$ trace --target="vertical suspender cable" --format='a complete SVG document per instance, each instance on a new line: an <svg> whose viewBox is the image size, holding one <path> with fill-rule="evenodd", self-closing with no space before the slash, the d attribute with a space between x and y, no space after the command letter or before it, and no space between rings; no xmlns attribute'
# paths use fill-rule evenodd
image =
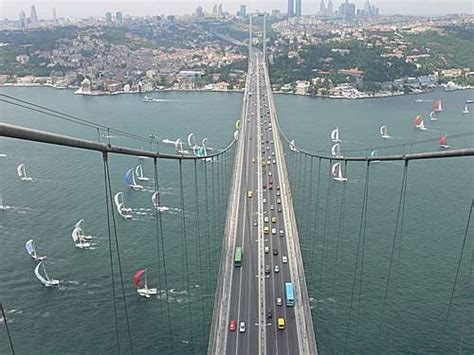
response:
<svg viewBox="0 0 474 355"><path fill-rule="evenodd" d="M4 322L7 335L12 355L15 355L15 352L11 335L10 330L8 325L8 321L6 315L3 304L1 302L0 304L0 308L2 316Z"/></svg>
<svg viewBox="0 0 474 355"><path fill-rule="evenodd" d="M191 338L191 348L193 354L194 352L194 330L192 310L191 303L191 291L189 281L189 264L188 260L187 239L185 217L184 189L183 179L182 164L182 158L179 161L179 182L180 188L181 214L181 225L183 248L184 246L185 276L188 299L188 309L191 328L190 336Z"/></svg>
<svg viewBox="0 0 474 355"><path fill-rule="evenodd" d="M449 318L451 313L454 297L454 295L458 280L464 252L467 240L469 233L468 234L474 203L474 199L472 199L467 221L461 249L459 254L458 263L456 270L455 277L453 283L451 294L448 309L445 318L443 328L442 340L441 344L442 352L443 354L445 351L445 344L447 327L449 322Z"/></svg>
<svg viewBox="0 0 474 355"><path fill-rule="evenodd" d="M108 236L109 248L109 255L111 278L112 294L112 298L114 310L114 316L116 337L117 347L117 353L120 354L120 339L119 332L116 294L115 277L113 257L113 247L112 238L110 217L110 213L113 213L113 209L109 210L109 197L111 200L111 196L109 196L109 191L107 183L108 179L107 158L107 153L103 153L104 180L105 188L105 199L107 219Z"/></svg>
<svg viewBox="0 0 474 355"><path fill-rule="evenodd" d="M347 342L349 333L349 329L352 319L352 312L354 300L355 288L357 277L357 272L361 251L361 243L362 245L362 250L365 246L365 236L363 236L364 226L364 217L366 213L366 206L368 194L369 178L369 173L370 161L367 161L367 164L365 180L365 184L360 222L357 248L355 261L354 266L353 278L351 292L351 299L350 303L348 319L346 324L346 328L344 346L344 352L347 352ZM358 291L361 292L361 289Z"/></svg>
<svg viewBox="0 0 474 355"><path fill-rule="evenodd" d="M310 234L310 225L311 225L310 221L312 209L312 199L311 199L313 187L313 166L314 160L313 162L313 157L311 156L310 166L309 191L307 200L307 204L306 211L307 209L306 224L306 231L305 236L306 242L307 244L310 240L309 236Z"/></svg>
<svg viewBox="0 0 474 355"><path fill-rule="evenodd" d="M195 190L196 212L196 228L197 250L197 254L199 273L200 292L201 312L201 318L203 321L205 312L204 311L203 283L202 257L201 244L201 232L200 225L199 200L198 185L197 162L198 161L194 160L194 180ZM205 327L201 327L204 332Z"/></svg>
<svg viewBox="0 0 474 355"><path fill-rule="evenodd" d="M400 220L402 216L402 210L403 200L405 199L406 191L407 180L408 168L408 160L405 160L404 164L404 168L401 188L398 208L392 244L389 266L385 288L384 292L383 303L380 317L379 328L378 326L379 332L382 332L383 326L384 315L388 297L388 293L390 286L394 256L394 252L396 247L397 239L399 228Z"/></svg>
<svg viewBox="0 0 474 355"><path fill-rule="evenodd" d="M316 255L317 240L318 234L317 232L319 227L318 223L319 195L320 190L321 172L321 158L318 158L318 173L316 190L314 216L314 227L310 229L313 231L311 238L311 256L312 254L311 260L312 262L310 266L310 274L314 274L314 269L316 265L317 260Z"/></svg>
<svg viewBox="0 0 474 355"><path fill-rule="evenodd" d="M217 211L215 191L215 170L214 168L215 162L213 159L211 166L211 192L212 214L212 226L213 236L211 245L213 248L212 256L213 260L213 278L215 278L213 285L213 290L217 283L217 274L218 262L216 253L214 249L217 242L217 225L216 220L218 211Z"/></svg>
<svg viewBox="0 0 474 355"><path fill-rule="evenodd" d="M122 294L124 305L124 309L127 327L127 332L129 340L129 344L130 350L133 355L134 351L133 346L133 341L131 335L131 331L129 319L127 302L126 298L124 281L121 260L119 243L118 238L116 222L114 213L111 213L112 219L112 225L114 233L115 245L117 256L118 265L121 284ZM110 199L110 208L112 212L113 210L112 191L111 186L109 166L107 156L108 155L104 154L105 160L106 174L108 190L109 195Z"/></svg>
<svg viewBox="0 0 474 355"><path fill-rule="evenodd" d="M332 158L329 161L329 166L328 183L326 191L326 195L325 214L323 225L322 248L322 252L321 265L319 269L321 273L320 286L321 290L323 287L323 283L325 272L326 256L328 247L326 241L328 240L327 235L327 221L329 217L330 203L329 205L332 186L331 181L332 177L331 174Z"/></svg>
<svg viewBox="0 0 474 355"><path fill-rule="evenodd" d="M206 223L207 227L206 229L206 233L207 261L208 270L207 275L208 275L209 295L213 294L212 289L213 291L212 284L212 276L213 267L211 261L212 254L211 249L211 240L210 236L211 232L210 220L209 199L209 187L208 182L207 163L203 160L204 168L204 174L205 196ZM210 297L210 305L212 308L212 297Z"/></svg>
<svg viewBox="0 0 474 355"><path fill-rule="evenodd" d="M469 312L465 312L464 316L463 316L461 328L460 333L461 331L459 342L459 346L458 353L461 354L463 353L463 349L464 331L466 320L469 319ZM473 276L474 256L474 250L472 250L470 264L468 281L467 286L468 290L473 284ZM472 306L473 302L471 298L468 304Z"/></svg>
<svg viewBox="0 0 474 355"><path fill-rule="evenodd" d="M157 241L158 244L161 245L161 251L162 258L160 258L160 248L157 247L158 257L162 262L164 281L168 324L169 335L170 339L170 343L173 344L174 340L173 330L171 318L171 314L169 298L169 292L167 275L166 260L166 256L164 240L162 218L161 213L155 207L155 221ZM154 161L154 170L155 188L158 193L158 196L160 196L160 186L158 176L157 158L155 156ZM161 201L159 204L161 205Z"/></svg>

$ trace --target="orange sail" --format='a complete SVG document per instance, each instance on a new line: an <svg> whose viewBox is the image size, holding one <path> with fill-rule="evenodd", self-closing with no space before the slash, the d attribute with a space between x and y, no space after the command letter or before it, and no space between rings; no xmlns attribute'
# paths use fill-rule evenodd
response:
<svg viewBox="0 0 474 355"><path fill-rule="evenodd" d="M433 104L433 109L435 112L439 112L442 111L442 107L441 100L435 100Z"/></svg>
<svg viewBox="0 0 474 355"><path fill-rule="evenodd" d="M415 126L418 126L423 123L423 119L422 119L421 115L417 115L414 119L413 121Z"/></svg>

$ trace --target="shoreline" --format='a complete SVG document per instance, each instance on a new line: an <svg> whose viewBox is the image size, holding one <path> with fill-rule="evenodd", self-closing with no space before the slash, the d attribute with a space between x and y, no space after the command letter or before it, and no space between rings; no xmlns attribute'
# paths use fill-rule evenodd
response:
<svg viewBox="0 0 474 355"><path fill-rule="evenodd" d="M77 95L92 97L114 96L123 95L152 95L157 93L170 92L205 92L228 93L243 93L245 89L220 90L198 89L184 89L168 88L143 92L134 91L128 92L121 91L113 92L100 91L82 92L81 89L76 86L60 87L49 84L35 83L7 83L3 84L0 84L0 88L31 87L43 88L45 87L57 90L75 90L72 94ZM304 94L289 93L278 91L273 91L273 94L278 95L282 95L297 96L313 98L339 100L355 100L376 99L396 97L408 95L423 95L434 91L441 90L444 92L450 92L474 89L474 87L463 87L447 90L441 86L440 87L408 93L398 92L393 93L387 92L379 92L371 95L365 94L361 96L353 97L329 95L328 96Z"/></svg>

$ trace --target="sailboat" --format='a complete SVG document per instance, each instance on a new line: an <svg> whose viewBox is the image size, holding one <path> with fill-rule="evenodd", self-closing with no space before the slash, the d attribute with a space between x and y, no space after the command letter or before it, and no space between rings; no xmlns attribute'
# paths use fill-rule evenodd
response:
<svg viewBox="0 0 474 355"><path fill-rule="evenodd" d="M469 111L468 106L469 105L465 104L464 109L462 112L464 114L469 114Z"/></svg>
<svg viewBox="0 0 474 355"><path fill-rule="evenodd" d="M133 218L132 212L132 208L126 208L123 201L123 193L119 192L114 196L114 200L117 211L120 215L122 217L125 219L129 219Z"/></svg>
<svg viewBox="0 0 474 355"><path fill-rule="evenodd" d="M295 140L293 140L289 143L289 147L291 151L299 152L299 149L297 149L295 144Z"/></svg>
<svg viewBox="0 0 474 355"><path fill-rule="evenodd" d="M41 261L45 259L47 257L43 256L40 256L37 254L33 240L34 239L30 239L25 243L25 247L29 255L36 261Z"/></svg>
<svg viewBox="0 0 474 355"><path fill-rule="evenodd" d="M389 134L388 133L388 127L386 125L382 125L380 128L380 133L382 138L386 139L391 138Z"/></svg>
<svg viewBox="0 0 474 355"><path fill-rule="evenodd" d="M342 156L340 150L340 143L335 143L332 147L331 149L331 153L332 157L341 158Z"/></svg>
<svg viewBox="0 0 474 355"><path fill-rule="evenodd" d="M331 140L333 143L337 143L341 142L339 134L339 128L337 127L331 132L330 136Z"/></svg>
<svg viewBox="0 0 474 355"><path fill-rule="evenodd" d="M439 100L435 100L433 104L433 110L436 112L441 112L442 110L442 105L441 100L437 99Z"/></svg>
<svg viewBox="0 0 474 355"><path fill-rule="evenodd" d="M8 206L3 204L3 198L1 190L0 193L0 211L4 210L8 210L10 207Z"/></svg>
<svg viewBox="0 0 474 355"><path fill-rule="evenodd" d="M144 176L143 169L143 168L142 164L138 164L135 169L135 175L137 176L137 180L142 181L147 181L151 180L149 178Z"/></svg>
<svg viewBox="0 0 474 355"><path fill-rule="evenodd" d="M415 128L417 128L423 131L427 130L425 126L424 127L424 122L421 116L419 115L417 115L414 119L413 123L414 121Z"/></svg>
<svg viewBox="0 0 474 355"><path fill-rule="evenodd" d="M92 236L88 235L85 235L83 229L83 224L84 220L82 219L81 219L75 224L75 228L78 229L79 233L79 235L80 239L85 241L90 240L92 240Z"/></svg>
<svg viewBox="0 0 474 355"><path fill-rule="evenodd" d="M148 288L147 279L147 270L145 269L140 269L135 272L133 280L133 283L139 295L148 298L152 295L156 295L157 293L157 289L155 288ZM143 281L142 278L143 274L144 276Z"/></svg>
<svg viewBox="0 0 474 355"><path fill-rule="evenodd" d="M435 111L431 111L429 115L431 121L437 121L438 119L436 115L436 112Z"/></svg>
<svg viewBox="0 0 474 355"><path fill-rule="evenodd" d="M333 178L335 181L344 182L348 179L342 176L341 162L334 163L331 170Z"/></svg>
<svg viewBox="0 0 474 355"><path fill-rule="evenodd" d="M44 261L40 261L37 265L34 271L36 276L41 283L45 286L48 287L55 286L59 285L59 280L53 279L51 279L47 273L45 265L44 266ZM40 273L40 269L42 269L44 276Z"/></svg>
<svg viewBox="0 0 474 355"><path fill-rule="evenodd" d="M448 149L451 147L448 144L446 135L439 137L439 144L441 149Z"/></svg>
<svg viewBox="0 0 474 355"><path fill-rule="evenodd" d="M126 172L125 176L125 180L128 187L135 191L138 191L143 189L143 186L136 183L135 176L134 172L132 168L131 168Z"/></svg>
<svg viewBox="0 0 474 355"><path fill-rule="evenodd" d="M21 163L17 168L17 173L21 180L24 181L31 181L32 179L32 178L27 176L26 172L26 168L24 163Z"/></svg>
<svg viewBox="0 0 474 355"><path fill-rule="evenodd" d="M370 157L372 158L376 158L377 157L377 153L376 150L372 150L370 153ZM378 163L381 161L379 160L370 160L374 163Z"/></svg>
<svg viewBox="0 0 474 355"><path fill-rule="evenodd" d="M154 192L151 199L154 207L156 209L160 212L170 211L169 210L170 208L166 206L160 206L160 202L159 193L157 190L156 192Z"/></svg>
<svg viewBox="0 0 474 355"><path fill-rule="evenodd" d="M73 238L74 243L77 248L82 249L90 248L90 242L89 242L85 239L82 236L82 230L76 225L71 234L72 240Z"/></svg>

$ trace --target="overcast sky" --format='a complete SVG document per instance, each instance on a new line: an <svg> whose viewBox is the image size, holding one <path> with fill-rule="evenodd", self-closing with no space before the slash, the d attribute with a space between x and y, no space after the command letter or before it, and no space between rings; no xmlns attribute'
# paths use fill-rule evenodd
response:
<svg viewBox="0 0 474 355"><path fill-rule="evenodd" d="M0 18L16 19L22 9L29 17L31 5L36 5L36 10L39 18L45 19L52 18L52 9L56 8L58 17L70 17L77 18L93 16L103 16L106 11L114 12L119 11L134 16L169 14L184 14L194 12L198 6L202 6L205 12L211 12L213 4L222 3L225 11L235 13L240 4L245 4L249 10L265 10L278 9L285 13L287 0L161 0L50 0L0 0ZM474 0L372 0L371 3L379 7L382 14L391 14L438 15L450 13L474 13ZM313 14L318 11L320 0L302 0L303 14ZM364 0L349 0L355 2L358 7L362 7ZM332 0L335 7L345 0Z"/></svg>

